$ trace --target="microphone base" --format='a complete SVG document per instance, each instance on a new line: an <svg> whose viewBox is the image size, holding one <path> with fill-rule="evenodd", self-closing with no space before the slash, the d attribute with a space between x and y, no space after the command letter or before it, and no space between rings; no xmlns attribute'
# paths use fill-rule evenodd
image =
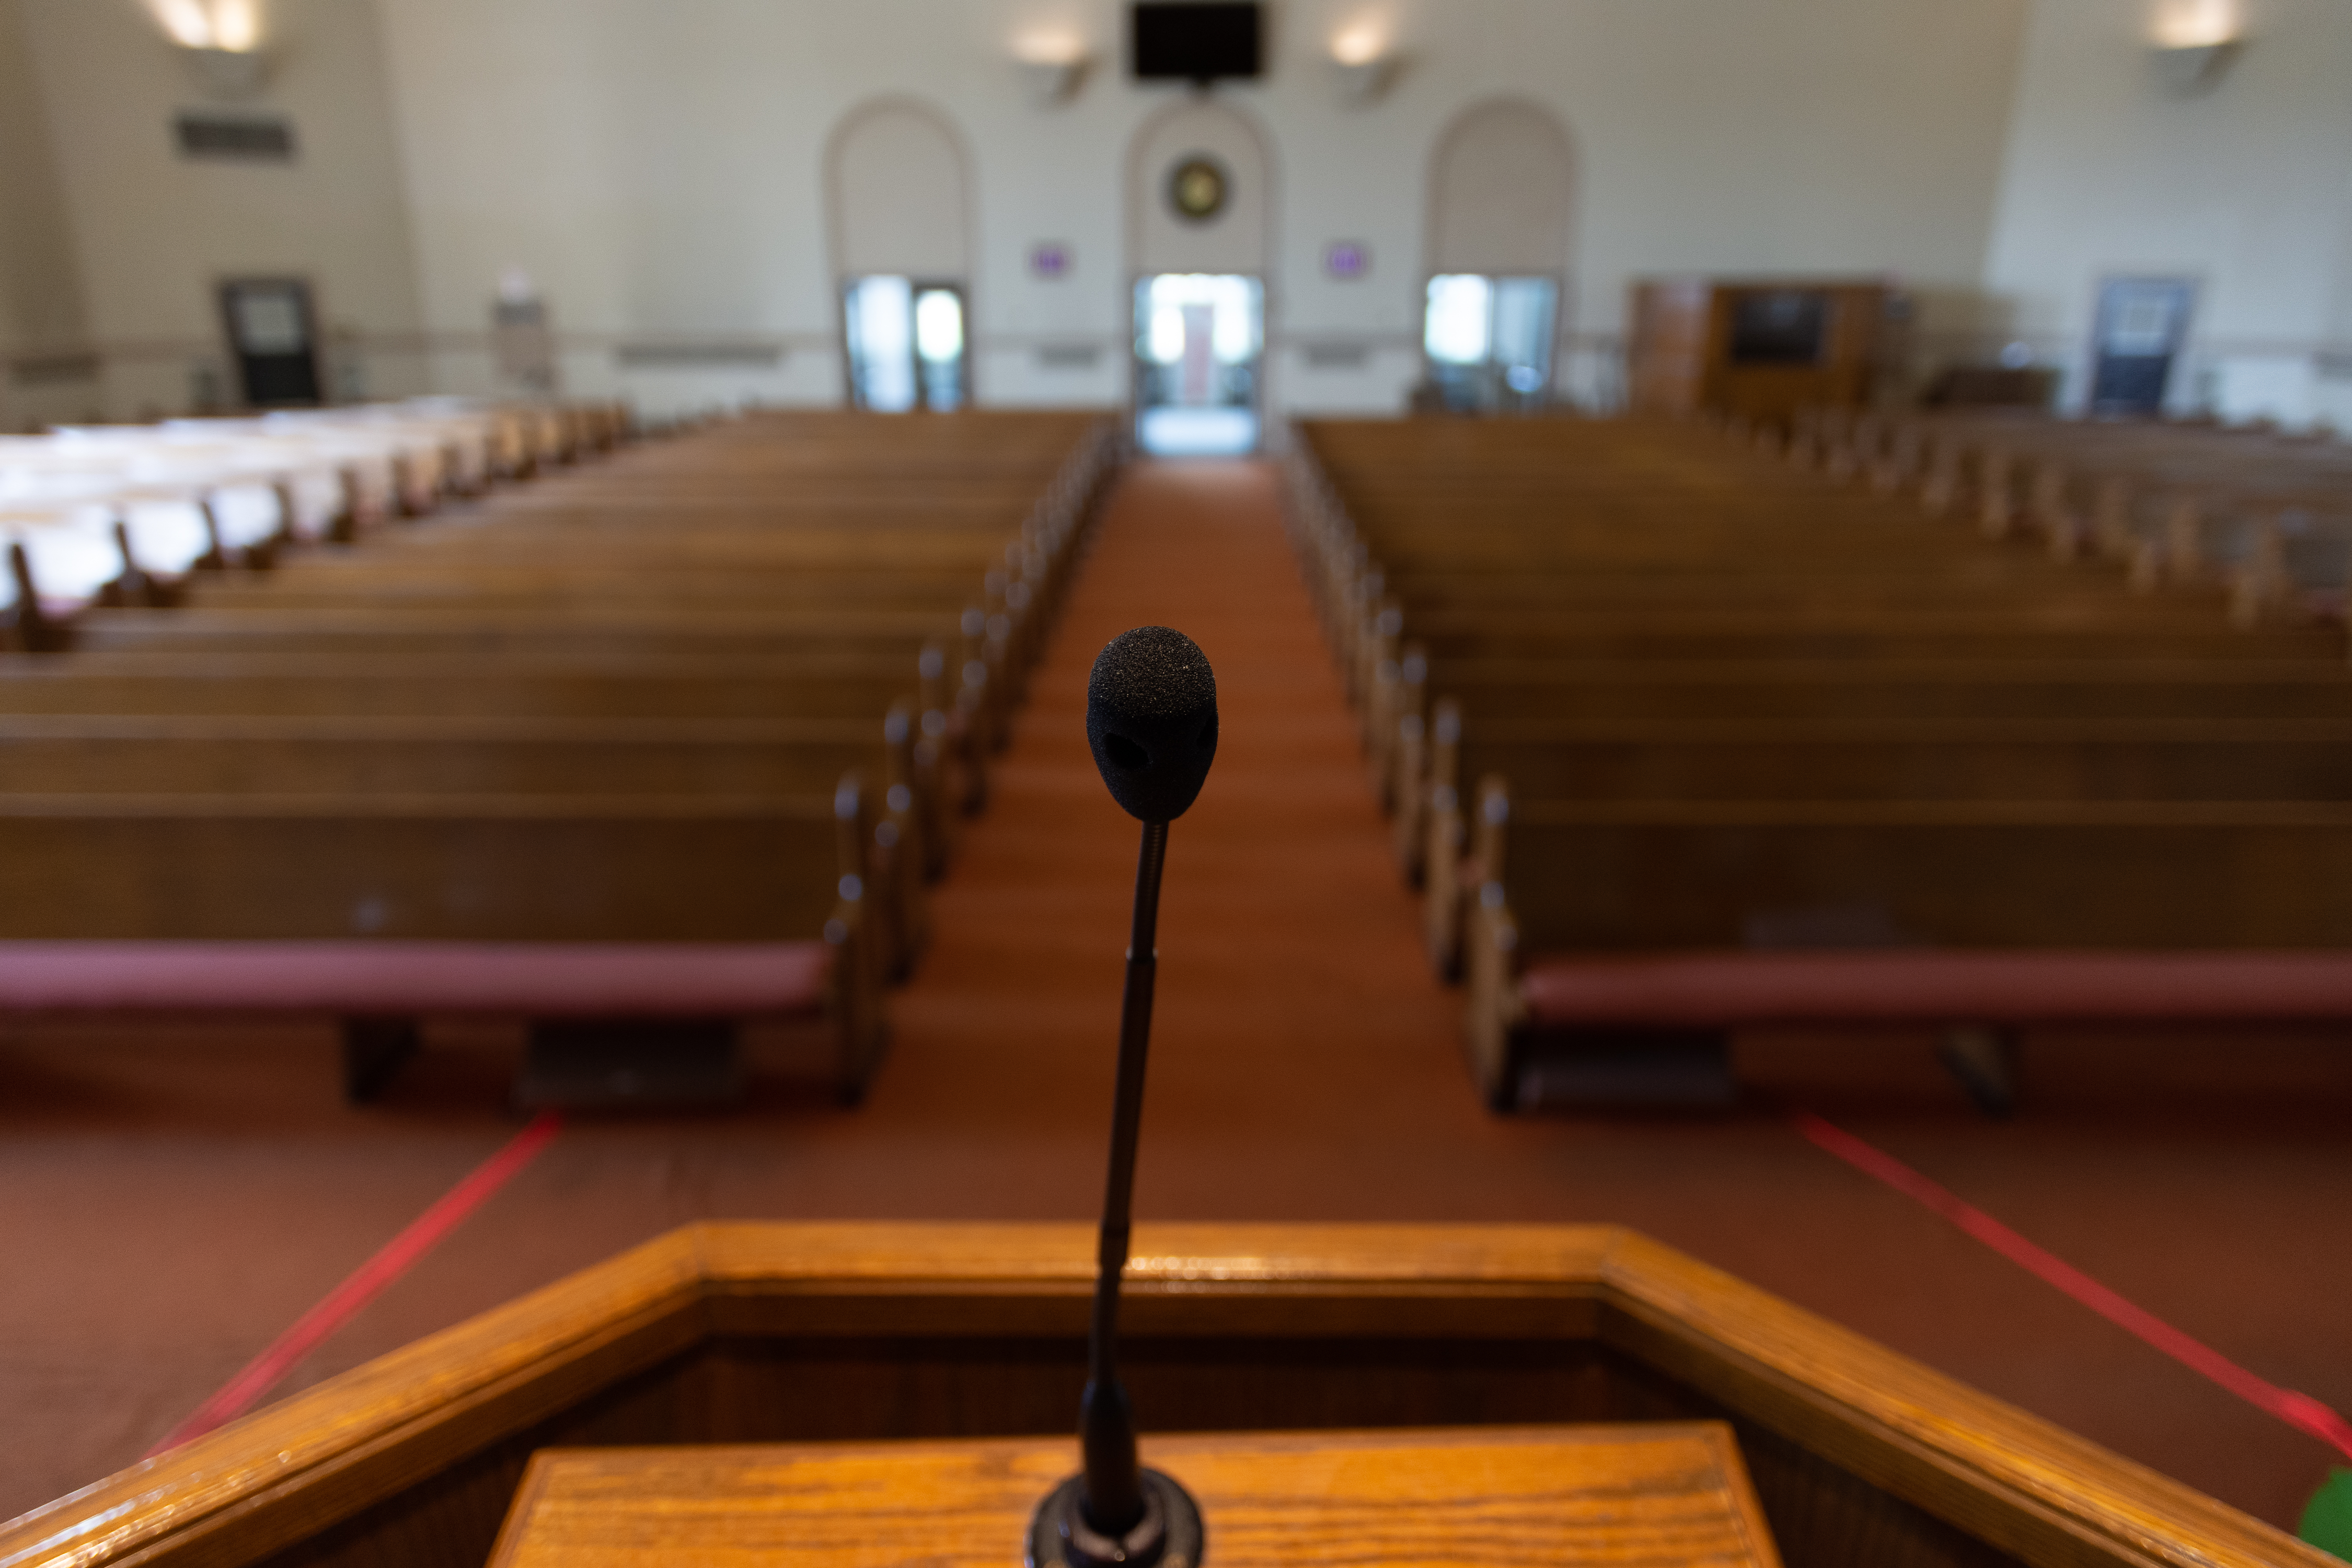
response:
<svg viewBox="0 0 2352 1568"><path fill-rule="evenodd" d="M1084 1493L1084 1475L1073 1475L1055 1487L1040 1504L1030 1523L1026 1556L1027 1568L1200 1568L1205 1547L1205 1531L1198 1506L1181 1484L1164 1473L1146 1468L1140 1472L1146 1507L1144 1519L1122 1538L1114 1541L1093 1529L1085 1520L1081 1505Z"/></svg>

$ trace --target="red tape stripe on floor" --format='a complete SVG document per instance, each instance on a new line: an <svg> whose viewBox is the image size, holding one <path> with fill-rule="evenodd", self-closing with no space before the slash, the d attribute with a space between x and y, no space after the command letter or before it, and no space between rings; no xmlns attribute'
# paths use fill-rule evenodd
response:
<svg viewBox="0 0 2352 1568"><path fill-rule="evenodd" d="M401 1277L535 1158L559 1132L562 1120L556 1112L546 1110L410 1224L292 1325L145 1456L151 1458L208 1433L246 1413L311 1352Z"/></svg>
<svg viewBox="0 0 2352 1568"><path fill-rule="evenodd" d="M1885 1152L1811 1113L1801 1110L1790 1115L1797 1131L1818 1147L1942 1215L1968 1235L2153 1347L2264 1411L2352 1457L2352 1422L2317 1399L2272 1384L2124 1298Z"/></svg>

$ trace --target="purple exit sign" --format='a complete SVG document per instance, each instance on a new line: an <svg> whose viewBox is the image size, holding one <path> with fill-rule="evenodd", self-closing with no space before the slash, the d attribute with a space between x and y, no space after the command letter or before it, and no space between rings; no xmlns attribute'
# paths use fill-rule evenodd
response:
<svg viewBox="0 0 2352 1568"><path fill-rule="evenodd" d="M1040 279L1058 279L1066 276L1072 265L1068 247L1059 242L1045 242L1034 245L1030 254L1030 265L1033 274Z"/></svg>
<svg viewBox="0 0 2352 1568"><path fill-rule="evenodd" d="M1361 278L1369 269L1369 250L1362 243L1343 241L1330 244L1325 251L1325 266L1328 275L1335 279L1352 279Z"/></svg>

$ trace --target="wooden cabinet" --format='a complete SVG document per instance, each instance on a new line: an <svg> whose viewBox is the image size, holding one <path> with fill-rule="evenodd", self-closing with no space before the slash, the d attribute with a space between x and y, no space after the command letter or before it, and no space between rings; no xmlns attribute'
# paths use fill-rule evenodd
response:
<svg viewBox="0 0 2352 1568"><path fill-rule="evenodd" d="M1669 279L1639 281L1632 291L1628 384L1631 405L1638 411L1678 415L1705 411L1783 424L1797 408L1807 405L1862 406L1890 384L1908 313L1908 297L1881 282L1825 279L1739 280Z"/></svg>

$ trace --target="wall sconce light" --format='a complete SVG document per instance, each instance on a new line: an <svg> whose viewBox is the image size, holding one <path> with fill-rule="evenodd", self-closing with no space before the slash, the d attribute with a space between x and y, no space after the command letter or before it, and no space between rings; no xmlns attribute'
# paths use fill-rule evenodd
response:
<svg viewBox="0 0 2352 1568"><path fill-rule="evenodd" d="M2242 30L2237 0L2163 0L2156 15L2152 57L2160 85L2176 95L2193 95L2214 87L2243 46Z"/></svg>
<svg viewBox="0 0 2352 1568"><path fill-rule="evenodd" d="M1352 105L1363 106L1376 100L1391 83L1399 63L1384 29L1375 22L1361 22L1349 26L1333 38L1330 47L1331 67L1343 100Z"/></svg>
<svg viewBox="0 0 2352 1568"><path fill-rule="evenodd" d="M234 100L251 96L267 84L269 61L263 48L262 19L257 0L151 0L154 16L188 64L200 91L209 98Z"/></svg>
<svg viewBox="0 0 2352 1568"><path fill-rule="evenodd" d="M1040 107L1052 107L1076 97L1091 62L1084 41L1074 34L1048 33L1027 36L1015 44L1014 59L1029 99Z"/></svg>

